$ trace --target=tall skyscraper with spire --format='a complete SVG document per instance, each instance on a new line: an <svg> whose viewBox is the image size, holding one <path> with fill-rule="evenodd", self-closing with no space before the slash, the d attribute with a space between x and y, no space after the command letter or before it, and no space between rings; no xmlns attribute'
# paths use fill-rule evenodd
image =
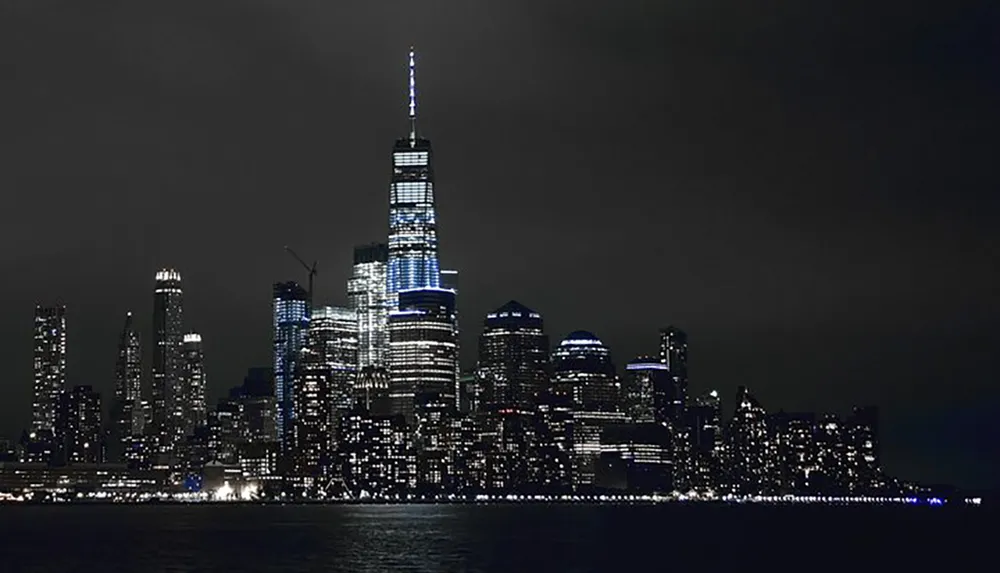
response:
<svg viewBox="0 0 1000 573"><path fill-rule="evenodd" d="M418 137L416 121L415 55L412 47L409 54L409 132L408 137L397 140L392 152L392 174L390 182L387 293L390 310L397 307L399 291L440 287L440 275L431 145L429 140Z"/></svg>
<svg viewBox="0 0 1000 573"><path fill-rule="evenodd" d="M389 308L388 337L389 398L392 413L404 415L412 424L416 402L430 395L457 404L458 350L454 290L442 288L439 260L431 145L429 140L418 137L416 121L415 55L412 47L409 54L409 135L395 142L392 157L393 168L390 186L390 212L388 245L387 302Z"/></svg>
<svg viewBox="0 0 1000 573"><path fill-rule="evenodd" d="M149 434L156 442L156 450L159 460L158 465L169 464L176 445L183 436L183 423L184 413L182 400L183 348L183 295L180 273L172 269L162 269L155 276L153 322L152 405L152 427Z"/></svg>

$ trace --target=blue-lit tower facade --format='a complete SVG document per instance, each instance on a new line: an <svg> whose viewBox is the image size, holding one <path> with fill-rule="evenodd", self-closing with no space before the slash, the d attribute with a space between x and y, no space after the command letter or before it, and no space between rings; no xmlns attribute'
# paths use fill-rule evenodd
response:
<svg viewBox="0 0 1000 573"><path fill-rule="evenodd" d="M389 309L397 309L399 291L440 287L437 229L434 198L434 180L430 140L417 137L416 122L415 61L412 49L409 55L409 113L410 129L408 137L397 140L392 152L392 171L390 187L387 287Z"/></svg>
<svg viewBox="0 0 1000 573"><path fill-rule="evenodd" d="M395 142L392 157L392 172L390 184L387 289L389 347L388 351L389 391L392 414L403 415L410 424L414 422L415 402L431 396L457 406L458 355L457 320L454 289L442 288L438 251L437 225L435 210L431 145L429 140L418 137L416 125L415 57L412 48L409 54L409 135Z"/></svg>
<svg viewBox="0 0 1000 573"><path fill-rule="evenodd" d="M278 411L277 422L278 439L284 449L287 445L294 418L294 379L297 365L309 326L310 310L309 293L300 285L293 281L273 284L274 367L275 393Z"/></svg>

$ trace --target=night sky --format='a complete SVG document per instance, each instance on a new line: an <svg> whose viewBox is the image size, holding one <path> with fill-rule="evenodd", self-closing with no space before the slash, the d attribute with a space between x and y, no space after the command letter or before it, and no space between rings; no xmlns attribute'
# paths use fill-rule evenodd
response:
<svg viewBox="0 0 1000 573"><path fill-rule="evenodd" d="M15 437L30 419L32 310L35 302L68 304L69 384L91 384L110 396L117 338L126 310L135 310L148 344L154 270L173 265L184 275L186 325L204 335L210 393L214 397L240 382L247 367L271 363L271 283L307 277L282 248L286 244L319 263L317 300L343 305L354 245L386 239L390 146L406 132L406 52L411 43L418 51L419 129L435 146L442 267L459 269L464 365L470 367L483 314L513 298L542 313L554 343L574 329L591 330L611 346L617 364L656 349L658 327L674 324L689 332L692 392L720 389L730 412L737 385L748 384L768 409L843 411L855 403L881 405L885 466L900 476L977 487L995 485L1000 471L998 356L1000 209L994 138L1000 127L996 2L810 2L673 0L440 2L283 0L99 1L8 0L0 10L0 270L0 345L5 371L0 384L0 435Z"/></svg>

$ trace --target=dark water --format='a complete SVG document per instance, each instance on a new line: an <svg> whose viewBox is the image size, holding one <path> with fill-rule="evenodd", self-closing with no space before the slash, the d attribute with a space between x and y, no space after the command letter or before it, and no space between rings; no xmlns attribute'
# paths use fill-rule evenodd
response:
<svg viewBox="0 0 1000 573"><path fill-rule="evenodd" d="M0 573L71 573L419 571L424 572L509 572L658 571L831 570L927 570L935 560L945 559L952 568L965 561L974 566L985 539L995 539L1000 525L986 509L874 508L723 506L553 506L531 505L455 506L200 506L0 506Z"/></svg>

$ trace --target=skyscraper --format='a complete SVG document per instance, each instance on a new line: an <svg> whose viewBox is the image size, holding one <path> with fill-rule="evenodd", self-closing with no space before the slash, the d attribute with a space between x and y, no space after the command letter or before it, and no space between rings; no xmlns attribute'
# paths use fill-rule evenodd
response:
<svg viewBox="0 0 1000 573"><path fill-rule="evenodd" d="M515 301L510 301L491 313L487 314L479 341L477 372L478 385L481 389L480 408L487 410L511 408L527 411L534 407L539 394L548 388L549 337L544 334L542 316L536 312Z"/></svg>
<svg viewBox="0 0 1000 573"><path fill-rule="evenodd" d="M335 410L349 410L352 404L357 376L358 352L359 354L357 314L349 308L324 306L313 309L310 321L307 346L318 354L319 361L326 366L330 374L330 399Z"/></svg>
<svg viewBox="0 0 1000 573"><path fill-rule="evenodd" d="M172 269L162 269L155 276L153 322L152 404L153 409L151 435L155 441L157 453L161 463L167 463L177 444L182 438L183 404L180 398L182 391L183 299L180 273Z"/></svg>
<svg viewBox="0 0 1000 573"><path fill-rule="evenodd" d="M637 423L648 423L663 422L657 414L658 396L663 394L662 389L673 385L665 365L659 361L646 357L638 357L626 365L626 381L624 391L624 406L632 422Z"/></svg>
<svg viewBox="0 0 1000 573"><path fill-rule="evenodd" d="M59 423L65 462L70 463L100 463L104 461L104 445L102 440L101 407L100 395L90 386L75 386L61 396Z"/></svg>
<svg viewBox="0 0 1000 573"><path fill-rule="evenodd" d="M286 430L290 434L294 417L294 376L298 359L304 343L309 324L309 293L295 281L284 282L273 285L274 367L275 394L277 399L278 413L277 425L279 441L285 446L287 441Z"/></svg>
<svg viewBox="0 0 1000 573"><path fill-rule="evenodd" d="M726 451L727 456L728 486L733 493L742 494L759 494L766 491L769 484L768 479L770 447L767 414L765 410L746 387L739 386L735 411L728 428Z"/></svg>
<svg viewBox="0 0 1000 573"><path fill-rule="evenodd" d="M409 136L396 141L392 155L392 171L389 202L390 206L389 221L387 292L390 309L397 308L398 294L402 291L426 288L436 288L440 286L440 275L434 193L434 179L430 141L418 137L416 123L415 55L412 48L409 55Z"/></svg>
<svg viewBox="0 0 1000 573"><path fill-rule="evenodd" d="M196 333L188 333L183 336L183 372L182 401L184 405L183 414L183 432L185 436L190 435L198 428L205 425L207 419L206 390L206 382L202 341L201 335Z"/></svg>
<svg viewBox="0 0 1000 573"><path fill-rule="evenodd" d="M454 404L457 387L458 358L454 324L454 292L446 289L423 289L399 292L399 310L391 312L389 318L390 347L389 360L391 409L393 414L402 414L411 424L413 420L415 399L419 394L437 394L449 396Z"/></svg>
<svg viewBox="0 0 1000 573"><path fill-rule="evenodd" d="M675 327L670 326L660 331L660 358L662 363L666 365L668 372L673 379L676 391L674 401L672 417L679 420L687 404L688 382L688 345L686 333Z"/></svg>
<svg viewBox="0 0 1000 573"><path fill-rule="evenodd" d="M144 430L144 414L142 406L141 385L142 366L141 361L141 342L139 332L134 328L132 312L128 312L120 335L115 370L115 400L112 409L112 418L113 430L112 443L108 444L111 460L118 462L125 453L131 451L135 439L141 436Z"/></svg>
<svg viewBox="0 0 1000 573"><path fill-rule="evenodd" d="M387 244L372 244L355 247L353 275L348 282L348 298L350 307L357 315L358 370L368 367L385 368L388 342L388 310L386 297L388 249Z"/></svg>
<svg viewBox="0 0 1000 573"><path fill-rule="evenodd" d="M594 334L583 331L575 331L563 340L553 353L553 393L571 401L572 405L573 433L572 439L573 457L573 484L579 490L594 486L598 459L601 453L601 436L606 427L626 422L627 418L622 408L620 387L609 350Z"/></svg>
<svg viewBox="0 0 1000 573"><path fill-rule="evenodd" d="M295 389L293 400L294 416L287 430L290 435L286 438L292 473L299 487L310 490L319 484L319 478L327 474L331 466L332 442L333 402L331 398L332 372L323 354L324 341L320 338L321 331L310 329L307 336L307 342L296 365L295 378Z"/></svg>
<svg viewBox="0 0 1000 573"><path fill-rule="evenodd" d="M566 337L552 354L553 370L553 390L555 394L571 398L576 407L591 410L615 411L620 409L620 388L610 354L610 350L594 334L584 331L575 331Z"/></svg>
<svg viewBox="0 0 1000 573"><path fill-rule="evenodd" d="M39 305L35 307L34 320L34 385L32 411L32 432L40 439L55 439L60 398L66 384L66 306L58 306L44 307Z"/></svg>

